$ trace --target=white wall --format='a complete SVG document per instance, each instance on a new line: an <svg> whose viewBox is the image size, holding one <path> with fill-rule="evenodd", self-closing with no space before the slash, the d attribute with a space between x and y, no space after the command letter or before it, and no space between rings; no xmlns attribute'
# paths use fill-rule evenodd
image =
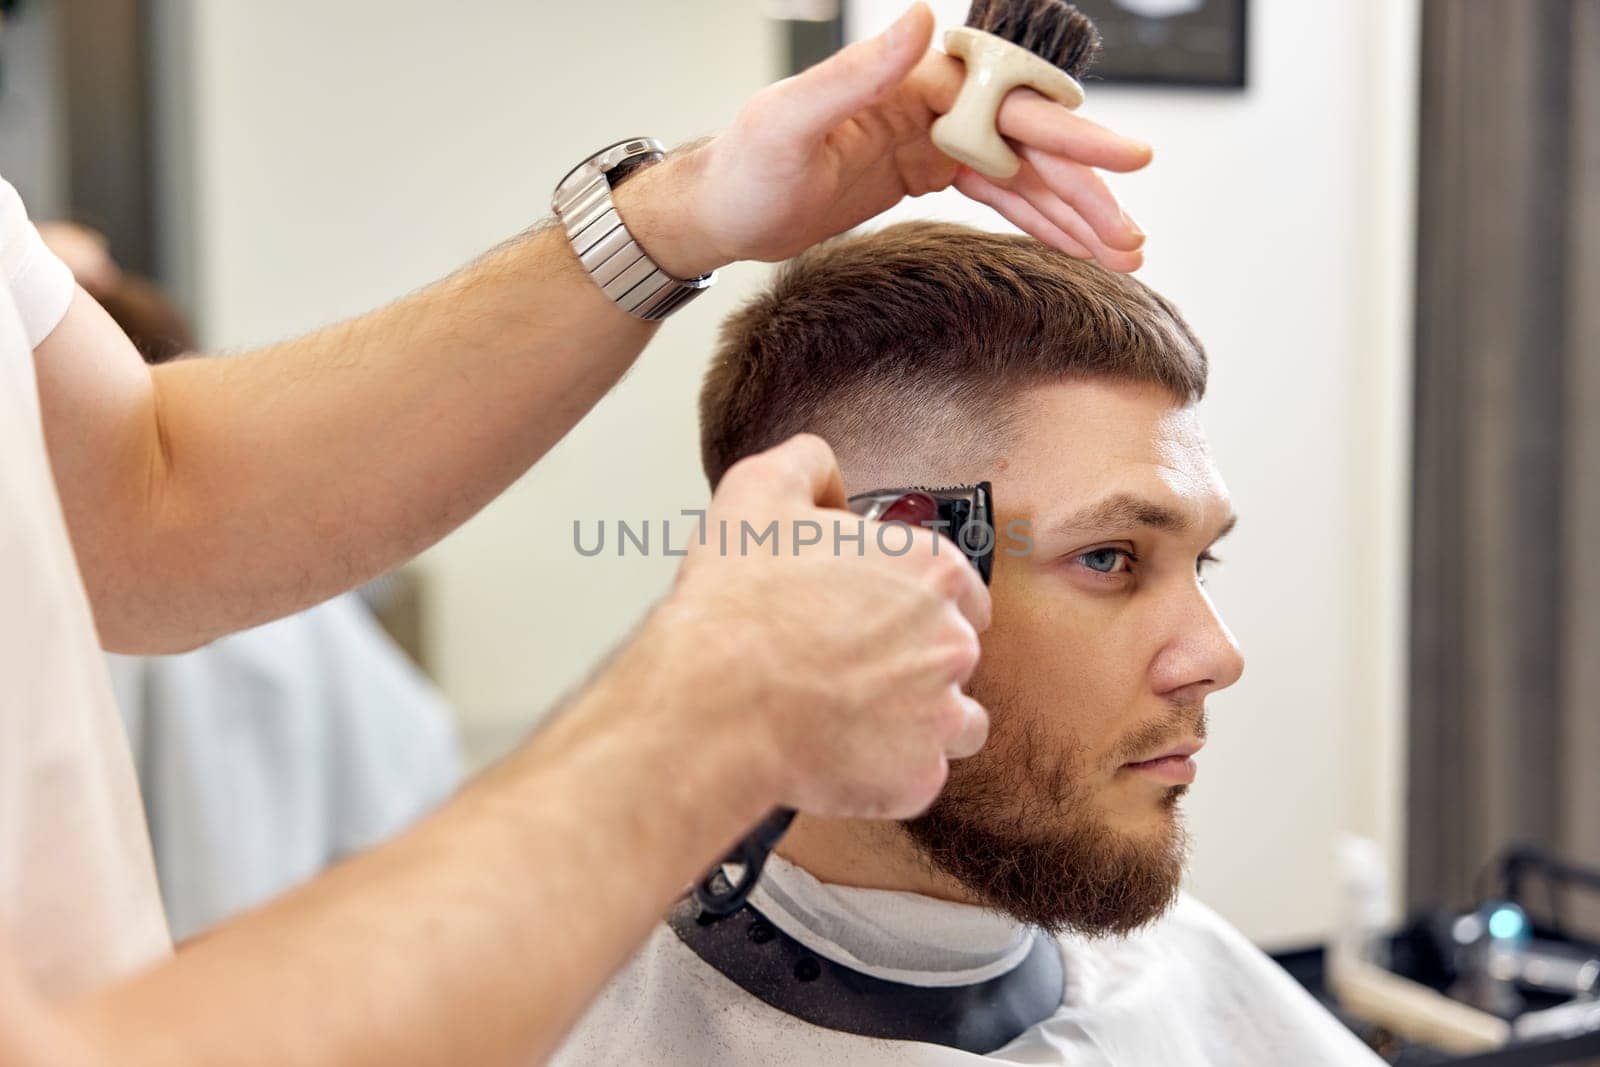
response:
<svg viewBox="0 0 1600 1067"><path fill-rule="evenodd" d="M1202 415L1241 518L1210 586L1245 649L1248 666L1241 684L1213 700L1213 732L1188 807L1195 844L1192 889L1261 943L1280 946L1321 937L1338 915L1332 848L1342 830L1376 837L1400 870L1403 604L1409 413L1412 154L1419 10L1416 0L1258 0L1251 4L1249 87L1244 93L1089 85L1084 115L1155 145L1156 160L1146 172L1112 181L1124 204L1150 236L1144 280L1176 301L1208 347L1214 368ZM851 36L874 33L903 8L899 0L855 0ZM988 224L984 213L958 198L941 196L905 205L900 214L938 214ZM967 0L935 0L941 26L960 24Z"/></svg>
<svg viewBox="0 0 1600 1067"><path fill-rule="evenodd" d="M1258 0L1253 4L1251 89L1242 94L1092 89L1087 113L1157 145L1155 166L1116 185L1151 237L1146 280L1179 301L1208 345L1216 365L1205 417L1243 518L1213 587L1250 658L1245 682L1215 703L1215 730L1190 807L1197 842L1193 887L1259 941L1277 945L1322 936L1335 914L1331 851L1338 830L1355 828L1399 849L1400 605L1404 560L1411 129L1417 0ZM234 347L279 337L363 309L433 278L545 214L549 189L568 164L609 139L642 132L679 140L714 128L778 69L779 40L753 0L611 0L599 22L592 5L466 0L450 5L374 0L198 3L186 4L193 90L189 97L192 275L208 340ZM702 499L692 400L717 321L764 272L741 267L665 332L630 378L544 464L422 561L433 582L433 658L479 752L497 749L583 674L670 580L671 560L582 560L571 550L571 518L667 516ZM862 27L884 21L900 0L856 0ZM947 0L940 17L956 23L966 0Z"/></svg>

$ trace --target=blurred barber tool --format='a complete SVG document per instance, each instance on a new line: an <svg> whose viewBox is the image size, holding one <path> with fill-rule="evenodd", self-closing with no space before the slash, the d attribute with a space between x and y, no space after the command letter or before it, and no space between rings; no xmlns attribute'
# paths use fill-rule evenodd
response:
<svg viewBox="0 0 1600 1067"><path fill-rule="evenodd" d="M1452 926L1452 937L1457 947L1456 955L1459 978L1447 991L1453 998L1500 1018L1511 1019L1523 1012L1524 1002L1515 985L1521 970L1520 962L1530 938L1530 925L1525 912L1517 905L1508 901L1488 901L1472 913L1460 916Z"/></svg>
<svg viewBox="0 0 1600 1067"><path fill-rule="evenodd" d="M918 487L877 490L852 496L848 501L849 509L867 521L929 527L953 540L987 584L992 572L993 552L996 541L990 482L947 488ZM772 812L700 880L693 893L703 916L722 917L740 910L756 884L770 854L797 814L793 809L780 808Z"/></svg>
<svg viewBox="0 0 1600 1067"><path fill-rule="evenodd" d="M1416 1058L1391 1061L1412 1064L1452 1062L1429 1057L1444 1052L1475 1064L1595 1063L1600 1043L1600 942L1568 923L1565 914L1573 892L1600 893L1600 870L1588 869L1526 844L1507 849L1480 874L1470 910L1426 909L1380 948L1373 937L1387 922L1369 898L1377 888L1388 895L1387 873L1373 870L1382 859L1375 851L1346 844L1342 850L1347 899L1345 928L1327 956L1326 987L1335 994L1341 1015L1398 1038ZM1527 892L1529 881L1537 882L1542 893Z"/></svg>
<svg viewBox="0 0 1600 1067"><path fill-rule="evenodd" d="M1391 890L1389 873L1381 847L1373 839L1345 834L1337 843L1337 856L1342 892L1342 903L1339 925L1330 946L1330 952L1344 960L1359 960L1385 968L1390 962L1386 932L1393 922L1389 901Z"/></svg>
<svg viewBox="0 0 1600 1067"><path fill-rule="evenodd" d="M966 79L952 109L933 124L930 137L942 152L991 179L1011 179L1019 170L1022 162L996 130L997 112L1009 90L1025 86L1073 110L1082 104L1085 93L1077 80L1100 52L1100 37L1092 21L1064 0L973 0L965 25L946 32L945 49L966 64Z"/></svg>

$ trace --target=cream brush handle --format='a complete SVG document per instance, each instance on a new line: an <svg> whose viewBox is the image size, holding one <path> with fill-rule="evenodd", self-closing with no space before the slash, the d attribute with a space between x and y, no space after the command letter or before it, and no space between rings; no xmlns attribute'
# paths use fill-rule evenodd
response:
<svg viewBox="0 0 1600 1067"><path fill-rule="evenodd" d="M946 33L946 50L966 63L966 77L953 108L933 123L930 134L934 144L945 154L991 179L1009 179L1019 171L1022 162L996 129L997 112L1006 95L1013 89L1025 85L1069 108L1080 107L1085 95L1076 80L1039 56L1007 40L969 27L959 27Z"/></svg>

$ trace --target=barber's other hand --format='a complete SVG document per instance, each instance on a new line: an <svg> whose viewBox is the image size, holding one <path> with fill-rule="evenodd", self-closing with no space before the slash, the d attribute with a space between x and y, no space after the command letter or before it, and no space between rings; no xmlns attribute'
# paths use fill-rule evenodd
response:
<svg viewBox="0 0 1600 1067"><path fill-rule="evenodd" d="M630 192L646 246L665 268L690 277L738 259L781 260L874 217L903 199L954 186L968 196L991 206L1027 233L1078 258L1096 258L1112 270L1131 271L1141 266L1144 235L1122 211L1094 168L1131 172L1150 162L1150 146L1120 136L1025 88L1009 93L999 113L999 129L1017 148L1025 164L1013 180L994 182L940 154L928 135L933 121L952 106L966 73L961 61L929 47L935 18L919 1L884 34L853 44L827 60L755 94L724 133L636 179L639 186Z"/></svg>
<svg viewBox="0 0 1600 1067"><path fill-rule="evenodd" d="M989 593L957 548L926 529L913 530L913 548L897 557L877 548L877 523L866 523L862 550L849 540L836 552L833 523L852 536L863 521L847 511L834 455L822 439L805 434L736 465L724 476L707 512L704 543L693 541L672 593L653 621L678 650L676 657L696 662L706 706L695 711L717 719L698 728L740 732L768 769L772 802L827 816L906 818L924 811L944 785L948 760L973 754L988 736L987 712L961 690L979 661L978 635L990 618ZM777 554L769 541L741 552L741 522L757 533L777 523ZM808 521L821 527L821 542L796 550L797 529L813 537ZM902 530L885 542L895 550L904 542ZM725 523L729 549L720 547Z"/></svg>

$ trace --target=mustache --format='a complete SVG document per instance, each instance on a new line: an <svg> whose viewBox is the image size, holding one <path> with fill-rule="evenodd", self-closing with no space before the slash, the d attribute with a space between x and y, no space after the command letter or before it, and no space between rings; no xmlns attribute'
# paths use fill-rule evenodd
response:
<svg viewBox="0 0 1600 1067"><path fill-rule="evenodd" d="M1143 758L1151 752L1180 742L1190 737L1203 741L1207 738L1208 718L1202 702L1175 702L1168 705L1168 713L1160 718L1144 724L1127 734L1116 746L1113 757L1118 765Z"/></svg>

